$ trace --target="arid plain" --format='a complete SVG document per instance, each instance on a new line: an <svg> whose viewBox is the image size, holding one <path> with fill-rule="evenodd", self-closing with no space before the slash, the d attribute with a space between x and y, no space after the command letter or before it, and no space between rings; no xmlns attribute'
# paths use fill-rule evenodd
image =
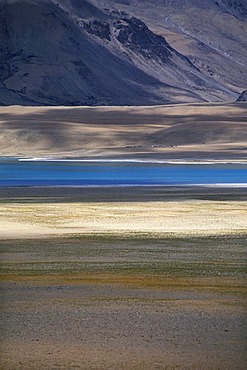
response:
<svg viewBox="0 0 247 370"><path fill-rule="evenodd" d="M78 188L23 188L0 188L1 302L1 369L163 369L246 369L246 264L247 188L187 187ZM112 158L131 158L198 161L246 162L247 139L246 104L188 104L175 106L130 108L104 107L88 108L1 107L1 156Z"/></svg>
<svg viewBox="0 0 247 370"><path fill-rule="evenodd" d="M207 159L218 160L223 159L246 160L247 124L247 103L207 103L203 104L186 104L140 107L23 107L19 106L1 107L0 114L0 140L2 156L81 157L121 158L176 159L189 159L202 160Z"/></svg>

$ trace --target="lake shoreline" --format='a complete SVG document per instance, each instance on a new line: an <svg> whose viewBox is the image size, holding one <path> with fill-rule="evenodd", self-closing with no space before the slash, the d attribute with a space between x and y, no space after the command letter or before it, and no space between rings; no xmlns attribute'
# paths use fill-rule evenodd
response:
<svg viewBox="0 0 247 370"><path fill-rule="evenodd" d="M244 186L237 184L233 187L224 184L219 186L209 185L172 185L122 186L37 186L0 186L0 201L4 199L15 197L25 200L25 198L31 197L40 197L45 199L49 197L63 201L74 198L83 202L87 201L91 202L92 200L99 201L130 201L135 202L139 200L157 200L180 199L196 199L201 196L216 197L219 201L226 196L229 200L237 197L244 200L247 200L247 190Z"/></svg>
<svg viewBox="0 0 247 370"><path fill-rule="evenodd" d="M157 155L152 158L148 156L138 158L138 156L132 156L125 158L118 156L110 157L100 156L100 155L91 157L89 156L82 157L74 156L62 156L58 155L50 156L43 156L39 157L33 156L20 156L16 155L10 156L0 156L0 160L13 160L15 159L21 162L64 162L101 163L125 163L129 164L133 163L148 164L159 164L182 165L211 165L215 164L230 165L243 165L247 164L247 158L236 158L238 157L228 158L223 156L222 158L214 158L206 157L202 159L198 157L183 158L183 156L180 157L162 158L162 156Z"/></svg>

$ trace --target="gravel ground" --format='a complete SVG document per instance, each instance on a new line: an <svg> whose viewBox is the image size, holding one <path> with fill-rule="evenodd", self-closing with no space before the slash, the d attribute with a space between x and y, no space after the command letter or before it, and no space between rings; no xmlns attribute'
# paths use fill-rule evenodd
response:
<svg viewBox="0 0 247 370"><path fill-rule="evenodd" d="M151 369L167 369L171 368L190 369L245 369L247 364L246 351L247 328L244 309L238 300L232 296L212 293L198 292L193 289L178 291L127 288L111 285L85 285L35 286L28 284L21 285L8 283L3 288L4 303L1 314L1 338L2 344L1 369Z"/></svg>

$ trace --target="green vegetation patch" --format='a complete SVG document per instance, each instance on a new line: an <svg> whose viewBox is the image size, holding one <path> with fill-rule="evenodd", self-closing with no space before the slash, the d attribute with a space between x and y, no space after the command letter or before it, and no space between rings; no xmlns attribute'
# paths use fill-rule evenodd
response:
<svg viewBox="0 0 247 370"><path fill-rule="evenodd" d="M1 240L0 245L1 258L0 269L1 275L5 280L9 277L53 275L80 276L122 275L141 276L150 276L160 278L192 277L197 278L209 278L216 277L245 279L247 274L246 241L246 235L226 235L210 237L177 237L169 235L158 238L154 235L137 234L131 235L102 235L74 235L66 237L43 239L17 240Z"/></svg>

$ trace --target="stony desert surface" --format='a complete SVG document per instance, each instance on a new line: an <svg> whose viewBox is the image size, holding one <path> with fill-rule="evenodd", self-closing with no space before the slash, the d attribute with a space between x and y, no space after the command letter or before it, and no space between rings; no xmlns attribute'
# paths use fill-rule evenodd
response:
<svg viewBox="0 0 247 370"><path fill-rule="evenodd" d="M1 302L1 369L113 369L245 369L247 364L246 351L246 204L247 194L245 188L239 189L153 187L147 188L106 188L102 189L64 188L2 188L0 192Z"/></svg>
<svg viewBox="0 0 247 370"><path fill-rule="evenodd" d="M99 158L123 158L158 159L169 160L173 159L186 160L223 160L246 161L247 123L247 104L243 103L223 103L185 104L139 107L24 107L18 106L0 107L0 136L1 156L62 157Z"/></svg>

